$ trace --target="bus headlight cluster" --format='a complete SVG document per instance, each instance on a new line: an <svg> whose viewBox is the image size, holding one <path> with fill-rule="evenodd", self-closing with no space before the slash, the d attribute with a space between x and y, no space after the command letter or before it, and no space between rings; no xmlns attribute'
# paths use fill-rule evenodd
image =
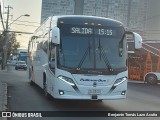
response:
<svg viewBox="0 0 160 120"><path fill-rule="evenodd" d="M113 86L117 86L127 80L127 78L125 77L121 78L120 78L116 80Z"/></svg>
<svg viewBox="0 0 160 120"><path fill-rule="evenodd" d="M70 78L69 78L61 75L57 77L61 80L62 80L67 83L73 86L75 85L74 81Z"/></svg>

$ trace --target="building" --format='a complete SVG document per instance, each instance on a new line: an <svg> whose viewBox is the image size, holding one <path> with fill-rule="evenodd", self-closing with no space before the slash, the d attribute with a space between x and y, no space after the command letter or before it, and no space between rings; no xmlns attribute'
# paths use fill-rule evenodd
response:
<svg viewBox="0 0 160 120"><path fill-rule="evenodd" d="M85 15L89 15L107 17L120 21L126 26L129 30L138 32L139 33L144 37L145 37L145 35L144 31L146 31L146 22L148 14L148 0L84 0L84 5L83 14Z"/></svg>
<svg viewBox="0 0 160 120"><path fill-rule="evenodd" d="M73 16L74 12L74 9L75 5L74 0L42 0L42 4L41 15L41 24L47 17L55 15L70 15L72 14Z"/></svg>
<svg viewBox="0 0 160 120"><path fill-rule="evenodd" d="M41 20L41 24L48 16L57 15L73 15L73 14L97 16L104 17L108 17L122 22L125 26L127 28L132 31L135 31L139 33L143 36L143 39L147 39L146 36L146 29L147 21L149 14L148 16L149 7L150 3L149 0L57 0L42 0L42 5Z"/></svg>
<svg viewBox="0 0 160 120"><path fill-rule="evenodd" d="M147 35L147 39L150 40L160 40L160 7L159 9L160 5L159 7L160 3L160 0L150 0L149 3L149 8L147 20L147 24L146 28L147 27L146 31Z"/></svg>

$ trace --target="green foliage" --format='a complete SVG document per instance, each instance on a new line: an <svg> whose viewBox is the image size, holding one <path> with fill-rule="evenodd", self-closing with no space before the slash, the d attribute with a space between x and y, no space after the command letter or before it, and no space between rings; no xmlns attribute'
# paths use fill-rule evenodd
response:
<svg viewBox="0 0 160 120"><path fill-rule="evenodd" d="M9 33L8 36L8 57L9 57L11 53L12 55L14 51L18 49L17 48L21 47L19 46L21 45L17 42L16 38L16 34L14 33ZM3 49L3 44L4 36L2 35L0 35L0 53L4 52L2 51Z"/></svg>

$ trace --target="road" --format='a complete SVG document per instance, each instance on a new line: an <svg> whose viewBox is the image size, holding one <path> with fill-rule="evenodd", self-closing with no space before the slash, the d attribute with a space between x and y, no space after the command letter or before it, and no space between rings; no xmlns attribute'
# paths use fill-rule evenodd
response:
<svg viewBox="0 0 160 120"><path fill-rule="evenodd" d="M129 82L128 85L127 99L123 100L103 100L102 102L90 101L83 101L77 100L79 101L69 100L48 100L44 97L43 92L41 89L35 86L30 86L27 73L26 71L20 70L16 71L12 68L13 69L8 72L10 73L2 76L1 77L8 85L8 110L11 111L160 111L160 85L149 85L141 83L133 82ZM151 117L146 118L142 117L124 118L123 118L122 117L117 119L125 120L123 119L131 120L131 119L136 120L144 120L148 119L151 120L155 119L156 120L160 120L160 118L154 117L155 118ZM93 119L92 120L103 120L110 119L108 118L103 117L98 118L98 117L91 118L87 117L82 118L85 120ZM63 117L57 117L56 120L61 120L65 118ZM21 120L21 118L13 118L10 120ZM76 120L81 120L81 118L76 118ZM64 119L66 120L66 119L71 120L69 117ZM116 118L109 118L112 120ZM74 119L73 116L72 119ZM26 120L28 120L27 117ZM50 119L52 118L47 118Z"/></svg>

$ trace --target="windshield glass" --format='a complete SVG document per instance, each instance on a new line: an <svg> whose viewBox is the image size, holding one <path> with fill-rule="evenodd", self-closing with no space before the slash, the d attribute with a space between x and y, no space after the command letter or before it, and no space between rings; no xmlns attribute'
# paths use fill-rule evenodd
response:
<svg viewBox="0 0 160 120"><path fill-rule="evenodd" d="M61 32L61 44L59 47L59 64L64 67L76 69L78 68L83 69L95 69L93 70L99 69L97 70L106 69L110 69L109 66L113 69L117 69L126 67L126 42L124 39L122 42L122 39L124 32L123 28L113 28L115 29L107 28L90 28L88 27L87 29L83 28L76 27L76 31L75 29L67 32L66 30L66 26ZM119 56L119 43L123 44L122 56ZM69 34L69 32L71 33L73 34Z"/></svg>

